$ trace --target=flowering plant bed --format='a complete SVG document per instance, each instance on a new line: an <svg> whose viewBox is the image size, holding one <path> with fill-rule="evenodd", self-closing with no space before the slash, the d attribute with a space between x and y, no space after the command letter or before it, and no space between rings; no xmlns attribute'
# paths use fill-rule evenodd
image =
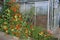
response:
<svg viewBox="0 0 60 40"><path fill-rule="evenodd" d="M18 39L25 40L51 40L55 39L52 34L51 34L46 31L44 31L44 28L40 27L36 28L38 27L34 27L34 28L30 34L29 32L27 37L26 35L28 34L24 35L23 34L22 32L20 35L20 37L15 36L10 34L12 34L13 33L9 34L6 34L8 33L4 32L7 37L10 37L7 35L10 35L11 38L14 36L15 37Z"/></svg>

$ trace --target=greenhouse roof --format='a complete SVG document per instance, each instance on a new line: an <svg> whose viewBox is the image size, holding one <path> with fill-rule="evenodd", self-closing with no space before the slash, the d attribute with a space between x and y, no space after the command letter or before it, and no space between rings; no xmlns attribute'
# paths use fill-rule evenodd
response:
<svg viewBox="0 0 60 40"><path fill-rule="evenodd" d="M45 1L49 1L47 0L20 0L20 2L34 2Z"/></svg>

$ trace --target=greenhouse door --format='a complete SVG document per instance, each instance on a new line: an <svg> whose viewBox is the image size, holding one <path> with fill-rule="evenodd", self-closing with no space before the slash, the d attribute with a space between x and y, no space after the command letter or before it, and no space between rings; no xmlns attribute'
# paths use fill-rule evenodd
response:
<svg viewBox="0 0 60 40"><path fill-rule="evenodd" d="M59 19L60 15L60 5L59 0L50 0L49 2L49 6L48 19L48 24L47 29L52 31L55 36L55 37L59 37L60 33L59 29L60 30L59 26L60 24L59 25L60 21Z"/></svg>

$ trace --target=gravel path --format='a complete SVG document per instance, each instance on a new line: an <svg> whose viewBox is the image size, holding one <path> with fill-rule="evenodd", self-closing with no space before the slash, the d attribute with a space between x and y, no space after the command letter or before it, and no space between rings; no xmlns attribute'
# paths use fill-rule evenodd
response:
<svg viewBox="0 0 60 40"><path fill-rule="evenodd" d="M57 28L57 29L54 34L55 37L60 39L60 28Z"/></svg>
<svg viewBox="0 0 60 40"><path fill-rule="evenodd" d="M16 37L15 37L8 35L4 34L4 32L0 32L0 40L20 40Z"/></svg>

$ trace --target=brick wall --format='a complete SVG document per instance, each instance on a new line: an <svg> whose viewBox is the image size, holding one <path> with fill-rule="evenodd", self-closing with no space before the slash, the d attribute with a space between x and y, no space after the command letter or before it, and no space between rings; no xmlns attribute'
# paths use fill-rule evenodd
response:
<svg viewBox="0 0 60 40"><path fill-rule="evenodd" d="M47 26L47 15L37 15L36 18L36 24L37 26L41 26L46 28Z"/></svg>

